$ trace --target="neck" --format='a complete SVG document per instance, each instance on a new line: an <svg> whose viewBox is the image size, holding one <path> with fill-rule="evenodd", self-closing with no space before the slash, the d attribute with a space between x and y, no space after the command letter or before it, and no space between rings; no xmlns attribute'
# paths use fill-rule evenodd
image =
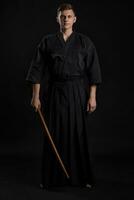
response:
<svg viewBox="0 0 134 200"><path fill-rule="evenodd" d="M60 32L61 32L65 35L68 36L73 32L72 28L70 29L62 29L61 27Z"/></svg>

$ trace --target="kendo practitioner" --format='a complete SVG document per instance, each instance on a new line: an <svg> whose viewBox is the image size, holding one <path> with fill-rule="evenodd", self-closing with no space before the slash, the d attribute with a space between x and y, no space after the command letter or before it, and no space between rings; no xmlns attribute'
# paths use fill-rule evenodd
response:
<svg viewBox="0 0 134 200"><path fill-rule="evenodd" d="M90 134L88 123L88 116L95 111L97 105L96 100L96 93L97 87L101 82L101 74L99 61L95 46L91 39L84 34L77 32L73 27L73 26L77 19L75 10L73 5L64 3L58 7L56 19L60 28L57 32L51 34L47 34L42 37L37 46L26 76L26 81L30 82L32 86L32 93L31 104L36 112L39 107L43 111L50 133L62 159L70 176L70 184L73 186L79 186L93 188L96 182L95 179L90 158L90 153L88 141L88 134ZM47 139L44 137L43 145L41 175L41 181L40 188L48 188L52 186L61 186L68 185L68 181L61 168L57 160ZM45 85L43 81L46 77L46 81ZM40 93L44 89L45 92Z"/></svg>

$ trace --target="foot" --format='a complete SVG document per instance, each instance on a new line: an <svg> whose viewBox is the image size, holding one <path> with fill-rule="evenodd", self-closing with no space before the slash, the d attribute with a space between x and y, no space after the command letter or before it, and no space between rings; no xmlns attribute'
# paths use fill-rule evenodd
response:
<svg viewBox="0 0 134 200"><path fill-rule="evenodd" d="M49 187L45 185L44 186L41 182L39 186L41 187L39 188L43 190L44 189L49 189Z"/></svg>
<svg viewBox="0 0 134 200"><path fill-rule="evenodd" d="M86 185L86 189L87 188L91 190L95 188L95 185L87 183Z"/></svg>
<svg viewBox="0 0 134 200"><path fill-rule="evenodd" d="M40 189L44 189L44 185L42 184L38 185L40 186Z"/></svg>

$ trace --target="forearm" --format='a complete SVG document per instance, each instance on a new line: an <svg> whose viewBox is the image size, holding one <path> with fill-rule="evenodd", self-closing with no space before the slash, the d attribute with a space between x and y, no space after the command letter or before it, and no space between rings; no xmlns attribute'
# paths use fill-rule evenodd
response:
<svg viewBox="0 0 134 200"><path fill-rule="evenodd" d="M97 89L96 85L91 85L89 88L89 98L93 98L96 99L96 89Z"/></svg>
<svg viewBox="0 0 134 200"><path fill-rule="evenodd" d="M40 90L40 84L38 83L39 84L34 84L32 85L33 93L33 97L35 98L39 98Z"/></svg>

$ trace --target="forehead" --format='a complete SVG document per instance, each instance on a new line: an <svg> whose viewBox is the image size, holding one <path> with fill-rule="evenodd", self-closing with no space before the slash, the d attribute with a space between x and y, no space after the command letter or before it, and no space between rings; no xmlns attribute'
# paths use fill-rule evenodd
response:
<svg viewBox="0 0 134 200"><path fill-rule="evenodd" d="M64 10L59 12L59 15L65 16L70 15L74 16L74 13L72 9L68 9L70 10Z"/></svg>

